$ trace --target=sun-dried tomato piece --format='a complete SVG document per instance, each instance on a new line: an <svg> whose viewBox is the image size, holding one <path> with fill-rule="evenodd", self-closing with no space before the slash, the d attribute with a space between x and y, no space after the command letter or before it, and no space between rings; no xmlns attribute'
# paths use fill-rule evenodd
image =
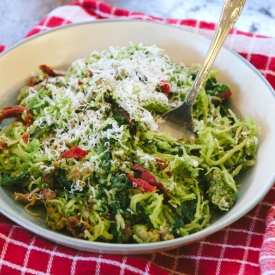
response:
<svg viewBox="0 0 275 275"><path fill-rule="evenodd" d="M129 234L129 236L132 232L131 228L129 226L125 226L124 231L125 234Z"/></svg>
<svg viewBox="0 0 275 275"><path fill-rule="evenodd" d="M77 232L79 228L80 224L79 218L78 220L76 217L72 217L68 220L68 224L67 227L70 232L71 232L74 237L77 237Z"/></svg>
<svg viewBox="0 0 275 275"><path fill-rule="evenodd" d="M164 186L161 182L158 182L153 174L146 170L147 171L142 172L141 177L142 179L147 181L150 185L155 186L162 190L166 193L168 194L169 192Z"/></svg>
<svg viewBox="0 0 275 275"><path fill-rule="evenodd" d="M166 168L168 165L166 161L158 158L155 159L157 166L158 170L162 170Z"/></svg>
<svg viewBox="0 0 275 275"><path fill-rule="evenodd" d="M7 147L7 143L3 141L0 141L0 150Z"/></svg>
<svg viewBox="0 0 275 275"><path fill-rule="evenodd" d="M139 172L141 172L140 178L145 181L152 186L155 186L162 190L166 193L168 194L169 192L164 186L161 182L158 182L155 176L150 172L140 165L138 164L134 164L132 167L133 170Z"/></svg>
<svg viewBox="0 0 275 275"><path fill-rule="evenodd" d="M135 178L130 174L127 175L128 180L132 183L134 187L138 187L143 191L149 192L153 192L156 191L156 186L152 186L146 181L142 179L139 179Z"/></svg>
<svg viewBox="0 0 275 275"><path fill-rule="evenodd" d="M42 82L43 80L38 77L40 76L31 76L29 79L28 86L32 87Z"/></svg>
<svg viewBox="0 0 275 275"><path fill-rule="evenodd" d="M0 112L0 122L1 124L4 119L13 118L17 118L21 119L21 117L24 113L25 115L24 120L25 120L28 126L30 126L32 123L32 117L27 108L19 105L14 105L16 106L7 106L3 108Z"/></svg>
<svg viewBox="0 0 275 275"><path fill-rule="evenodd" d="M170 86L167 82L166 80L162 80L159 86L160 86L161 91L167 96L169 95L171 91Z"/></svg>
<svg viewBox="0 0 275 275"><path fill-rule="evenodd" d="M76 158L74 159L80 158L84 158L87 154L88 156L88 152L84 150L77 146L74 146L69 149L70 150L64 151L61 155L61 157L66 158Z"/></svg>
<svg viewBox="0 0 275 275"><path fill-rule="evenodd" d="M133 170L142 172L146 171L146 169L140 165L138 164L134 164L132 167Z"/></svg>
<svg viewBox="0 0 275 275"><path fill-rule="evenodd" d="M19 117L22 113L27 112L28 112L28 109L22 106L18 105L14 106L7 106L3 108L0 112L0 121L4 120L5 119L15 117Z"/></svg>
<svg viewBox="0 0 275 275"><path fill-rule="evenodd" d="M39 67L42 71L42 72L52 77L58 76L62 76L65 74L57 72L52 69L51 67L44 64L43 64Z"/></svg>
<svg viewBox="0 0 275 275"><path fill-rule="evenodd" d="M89 77L93 77L93 72L89 70L86 72L86 76Z"/></svg>
<svg viewBox="0 0 275 275"><path fill-rule="evenodd" d="M48 200L52 199L56 197L56 192L48 188L43 188L42 191L42 193L45 199Z"/></svg>
<svg viewBox="0 0 275 275"><path fill-rule="evenodd" d="M21 136L23 141L25 144L28 144L29 140L29 136L28 133L25 133Z"/></svg>
<svg viewBox="0 0 275 275"><path fill-rule="evenodd" d="M24 119L27 125L28 126L32 125L33 121L32 115L29 113L26 114Z"/></svg>
<svg viewBox="0 0 275 275"><path fill-rule="evenodd" d="M218 96L221 100L221 101L213 99L211 102L215 105L219 105L220 104L225 100L231 97L232 93L233 92L229 89L226 90L221 92Z"/></svg>

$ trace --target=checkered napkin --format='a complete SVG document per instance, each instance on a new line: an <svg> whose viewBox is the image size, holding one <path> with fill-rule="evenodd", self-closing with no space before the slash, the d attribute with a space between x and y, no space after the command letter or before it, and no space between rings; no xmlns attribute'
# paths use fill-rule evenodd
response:
<svg viewBox="0 0 275 275"><path fill-rule="evenodd" d="M116 256L102 255L73 250L51 242L39 237L19 226L0 214L0 274L8 275L19 274L49 274L53 275L72 274L116 274L127 275L146 274L150 275L187 274L193 275L197 274L240 275L275 274L275 206L273 206L275 199L275 185L260 203L252 210L242 218L230 226L198 242L170 251L138 256ZM142 13L118 9L99 1L89 0L82 0L57 8L50 13L34 28L26 36L32 35L61 25L84 21L112 18L126 18L164 22L170 24L181 26L192 31L203 35L212 36L215 24L190 19L186 20L164 19L146 15ZM251 34L233 30L226 41L227 46L239 53L249 61L264 75L275 89L275 39ZM4 46L0 46L0 50L4 51Z"/></svg>

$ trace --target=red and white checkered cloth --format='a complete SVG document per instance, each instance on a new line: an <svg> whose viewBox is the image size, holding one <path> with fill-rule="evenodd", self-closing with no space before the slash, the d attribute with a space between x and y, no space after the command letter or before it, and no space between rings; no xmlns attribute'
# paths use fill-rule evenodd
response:
<svg viewBox="0 0 275 275"><path fill-rule="evenodd" d="M56 244L39 237L19 226L0 214L0 275L13 275L46 274L56 275L71 274L77 275L86 274L107 274L134 275L142 274L155 275L182 274L197 275L201 274L208 275L255 275L259 274L268 275L275 274L275 205L275 185L264 199L252 210L242 218L230 226L196 243L166 252L138 256L112 256L95 254L73 250ZM167 19L158 18L140 13L116 8L99 1L91 0L80 0L71 4L57 8L50 13L34 28L26 36L32 35L55 27L76 22L120 17L143 20L158 21L180 26L200 34L211 36L216 24L189 19L185 20ZM226 42L228 46L240 54L253 64L264 76L275 89L275 39L251 34L233 30ZM4 46L0 46L0 51L4 50Z"/></svg>

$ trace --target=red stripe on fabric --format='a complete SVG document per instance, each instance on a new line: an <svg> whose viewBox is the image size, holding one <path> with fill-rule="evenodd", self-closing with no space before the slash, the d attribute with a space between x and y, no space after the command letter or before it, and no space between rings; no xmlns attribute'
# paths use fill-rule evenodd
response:
<svg viewBox="0 0 275 275"><path fill-rule="evenodd" d="M52 256L52 262L50 272L50 274L71 274L71 269L73 261L73 259L62 256L55 254L53 258ZM80 269L79 274L83 274L85 273L81 273L81 271ZM87 272L86 274L88 274Z"/></svg>
<svg viewBox="0 0 275 275"><path fill-rule="evenodd" d="M253 37L254 35L255 34L245 32L238 30L237 29L236 34L243 35L250 37Z"/></svg>
<svg viewBox="0 0 275 275"><path fill-rule="evenodd" d="M163 19L161 18L156 17L152 16L148 16L150 17L146 17L147 22L148 21L159 22L163 22ZM144 17L143 18L144 20Z"/></svg>
<svg viewBox="0 0 275 275"><path fill-rule="evenodd" d="M75 267L75 274L89 274L92 272L94 272L94 275L97 267L97 262L93 260L88 260L84 261L80 259L79 258L76 262ZM94 257L98 257L98 255L94 254L96 255L91 255ZM100 268L100 265L99 266Z"/></svg>
<svg viewBox="0 0 275 275"><path fill-rule="evenodd" d="M256 34L255 36L258 38L267 38L269 36L260 35Z"/></svg>
<svg viewBox="0 0 275 275"><path fill-rule="evenodd" d="M52 17L47 17L45 18L37 24L37 26L26 34L25 37L26 38L38 33L39 33L48 28L53 28L64 25L69 24L73 23L72 22L63 18L54 16L50 16Z"/></svg>
<svg viewBox="0 0 275 275"><path fill-rule="evenodd" d="M230 233L227 238L227 244L233 246L239 245L242 246L246 246L247 236L248 238L248 233L245 229L243 230L235 230L231 232ZM236 238L236 234L238 234L238 238ZM234 224L234 229L236 228ZM244 227L247 228L248 226Z"/></svg>
<svg viewBox="0 0 275 275"><path fill-rule="evenodd" d="M211 30L215 30L216 26L216 24L202 21L199 23L199 28L204 29Z"/></svg>
<svg viewBox="0 0 275 275"><path fill-rule="evenodd" d="M257 69L262 70L260 69L265 69L267 65L268 59L269 59L268 56L259 54L251 54L250 59L250 61Z"/></svg>
<svg viewBox="0 0 275 275"><path fill-rule="evenodd" d="M133 17L140 16L142 18L144 18L145 14L141 12L139 12L133 11L135 12L131 12L130 15L131 16L135 16Z"/></svg>
<svg viewBox="0 0 275 275"><path fill-rule="evenodd" d="M236 34L240 35L244 35L250 37L256 36L254 37L258 38L267 38L267 36L255 34L254 33L246 32L238 30L236 30Z"/></svg>
<svg viewBox="0 0 275 275"><path fill-rule="evenodd" d="M130 15L130 11L122 9L119 9L115 8L113 14L114 15L120 17L128 17Z"/></svg>
<svg viewBox="0 0 275 275"><path fill-rule="evenodd" d="M158 253L155 255L155 259L154 262L159 263L165 263L165 266L166 268L171 270L174 264L175 259L173 258L175 257L167 257L165 253ZM170 255L176 255L176 250L173 250L166 252ZM146 255L142 257L149 259L148 260L150 261L151 255ZM134 261L133 262L134 264Z"/></svg>
<svg viewBox="0 0 275 275"><path fill-rule="evenodd" d="M273 57L269 60L269 57L264 55L258 54L238 53L247 60L257 68L257 69L262 70L269 70L275 72L275 57ZM268 82L269 82L273 89L275 89L275 76L272 74L267 72L267 73L264 74L264 76ZM268 69L267 67L269 61L269 64Z"/></svg>
<svg viewBox="0 0 275 275"><path fill-rule="evenodd" d="M197 21L198 20L190 19L173 19L167 18L169 19L165 19L165 23L173 25L179 25L192 27L196 27Z"/></svg>
<svg viewBox="0 0 275 275"><path fill-rule="evenodd" d="M248 59L248 53L241 53L239 52L240 55L246 59Z"/></svg>
<svg viewBox="0 0 275 275"><path fill-rule="evenodd" d="M167 19L164 21L168 24L175 25L179 25L180 24L180 20L176 19Z"/></svg>
<svg viewBox="0 0 275 275"><path fill-rule="evenodd" d="M243 259L244 257L245 249L242 247L228 247L230 246L226 247L226 249L224 249L223 257L226 258L230 259L235 260Z"/></svg>
<svg viewBox="0 0 275 275"><path fill-rule="evenodd" d="M203 258L203 256L207 257L216 258L220 258L220 256L222 252L222 246L215 245L218 243L213 242L215 243L204 243L201 250L200 254Z"/></svg>
<svg viewBox="0 0 275 275"><path fill-rule="evenodd" d="M224 230L222 230L218 232L214 235L210 235L207 240L208 242L216 244L214 243L223 243L223 242L225 238L226 231Z"/></svg>
<svg viewBox="0 0 275 275"><path fill-rule="evenodd" d="M2 214L0 212L0 223L1 221L0 227L1 225L2 224L7 223L12 223L12 221Z"/></svg>
<svg viewBox="0 0 275 275"><path fill-rule="evenodd" d="M26 38L39 33L40 31L41 33L41 29L35 28L33 29L26 34L25 36Z"/></svg>
<svg viewBox="0 0 275 275"><path fill-rule="evenodd" d="M275 196L275 183L274 185L270 190L265 197L265 200L270 201L274 200Z"/></svg>
<svg viewBox="0 0 275 275"><path fill-rule="evenodd" d="M39 237L36 237L35 242L34 240L33 246L38 247L44 250L52 251L54 249L55 245L55 244L49 241L44 241L46 240Z"/></svg>
<svg viewBox="0 0 275 275"><path fill-rule="evenodd" d="M63 246L57 246L56 248L56 252L58 253L65 254L69 256L74 256L76 251L71 249L71 248Z"/></svg>
<svg viewBox="0 0 275 275"><path fill-rule="evenodd" d="M96 9L96 6L98 1L90 0L83 0L81 1L76 1L71 3L70 5L75 5L85 7L83 8L88 8L94 10Z"/></svg>
<svg viewBox="0 0 275 275"><path fill-rule="evenodd" d="M275 57L271 57L269 63L270 61L268 68L267 69L272 71L275 72Z"/></svg>
<svg viewBox="0 0 275 275"><path fill-rule="evenodd" d="M0 53L4 51L5 50L5 46L4 45L0 45Z"/></svg>
<svg viewBox="0 0 275 275"><path fill-rule="evenodd" d="M269 74L268 74L265 76L267 80L271 85L273 88L274 90L275 88L275 75Z"/></svg>
<svg viewBox="0 0 275 275"><path fill-rule="evenodd" d="M75 5L80 6L82 7L84 11L93 16L97 16L97 18L104 18L108 17L109 18L111 16L102 16L102 12L103 13L115 16L121 17L123 16L128 17L130 13L129 11L124 9L112 7L112 6L105 3L99 1L89 0L86 0L82 1L77 1L72 3L71 5Z"/></svg>
<svg viewBox="0 0 275 275"><path fill-rule="evenodd" d="M262 258L260 262L260 263L261 272L263 273L275 270L275 261L271 259L268 258L268 256L275 255L275 242L274 238L275 234L275 204L270 210L266 219L266 232L263 243L261 249L260 257Z"/></svg>
<svg viewBox="0 0 275 275"><path fill-rule="evenodd" d="M249 265L244 263L242 264L238 262L234 262L234 265L229 259L228 261L224 260L226 261L221 261L221 265L220 265L218 274L225 275L240 274L253 275L251 274L255 275L259 274L259 270L258 267L252 266Z"/></svg>
<svg viewBox="0 0 275 275"><path fill-rule="evenodd" d="M46 25L44 21L44 23L47 27L53 28L58 26L62 26L63 25L72 23L71 21L65 20L66 19L59 17L53 16L51 17L47 20Z"/></svg>
<svg viewBox="0 0 275 275"><path fill-rule="evenodd" d="M196 27L197 21L198 20L189 19L187 20L180 20L180 25L184 25L194 27Z"/></svg>
<svg viewBox="0 0 275 275"><path fill-rule="evenodd" d="M23 273L19 270L13 269L13 268L9 266L3 265L1 269L1 274L6 275L20 275Z"/></svg>
<svg viewBox="0 0 275 275"><path fill-rule="evenodd" d="M102 2L98 2L97 7L98 10L102 13L111 14L112 12L113 7L112 6L105 4L107 3Z"/></svg>
<svg viewBox="0 0 275 275"><path fill-rule="evenodd" d="M3 259L4 260L8 262L12 262L12 263L20 266L24 266L24 263L25 255L27 252L27 248L10 242L7 247L7 249ZM14 239L14 236L13 237Z"/></svg>
<svg viewBox="0 0 275 275"><path fill-rule="evenodd" d="M97 15L95 11L96 7L96 1L82 1L81 3L78 1L72 3L69 5L74 5L82 7L84 11L88 14L92 16L96 16Z"/></svg>
<svg viewBox="0 0 275 275"><path fill-rule="evenodd" d="M45 25L46 22L50 16L47 16L41 20L37 25L38 26Z"/></svg>
<svg viewBox="0 0 275 275"><path fill-rule="evenodd" d="M178 254L177 253L175 248L175 250L171 250L163 253L157 253L153 256L155 256L153 263L150 267L150 271L149 274L156 275L160 274L161 275L167 275L171 273L167 272L163 269L161 268L165 268L167 270L172 270L176 272L179 268L180 274L188 274L190 273L186 271L188 269L189 265L188 266L184 265L183 259L179 259L180 261L179 266L175 266L175 270L173 270L174 265L175 261L175 259L174 255ZM152 255L147 254L149 255L144 255L143 258L145 258L149 261L151 261ZM131 262L128 263L130 263L135 264L135 260L132 256ZM190 262L190 266L193 267L191 264ZM193 273L195 272L191 273L190 274L195 274Z"/></svg>
<svg viewBox="0 0 275 275"><path fill-rule="evenodd" d="M39 248L39 250L35 249L32 249L29 254L28 262L27 267L28 267L37 271L46 273L49 261L51 256L50 253L45 253L45 251L41 250L44 248L38 246Z"/></svg>
<svg viewBox="0 0 275 275"><path fill-rule="evenodd" d="M107 263L103 264L100 265L100 270L102 274L121 274L122 266L115 266L111 265ZM122 263L120 264L122 265ZM125 275L125 272L124 273Z"/></svg>
<svg viewBox="0 0 275 275"><path fill-rule="evenodd" d="M200 269L200 273L198 273L202 275L207 274L220 274L220 272L216 272L216 271L218 268L218 266L219 262L217 260L213 259L214 260L208 259L203 259L203 258L198 261L199 265L201 265ZM224 275L229 275L229 273L224 273L226 274L221 274ZM230 275L233 274L235 273L230 273ZM235 274L237 274L236 272Z"/></svg>
<svg viewBox="0 0 275 275"><path fill-rule="evenodd" d="M253 264L258 266L257 267L254 267L258 270L256 271L259 272L259 265L258 265L259 261L259 253L260 255L259 247L261 246L254 247L252 246L250 247L255 249L249 249L248 247L247 251L249 252L246 252L247 254L246 258L248 263L255 263ZM255 273L250 273L253 274ZM256 272L255 274L257 274Z"/></svg>

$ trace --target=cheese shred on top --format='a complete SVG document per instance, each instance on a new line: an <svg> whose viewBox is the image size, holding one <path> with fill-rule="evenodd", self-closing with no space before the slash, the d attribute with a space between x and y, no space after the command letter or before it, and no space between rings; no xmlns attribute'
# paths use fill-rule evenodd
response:
<svg viewBox="0 0 275 275"><path fill-rule="evenodd" d="M153 113L149 111L156 105L169 109L176 102L175 100L170 104L167 96L160 90L160 85L170 79L174 72L178 71L177 77L186 82L187 74L183 65L180 66L172 62L168 56L162 50L155 46L145 46L141 44L127 47L111 47L108 51L94 52L87 58L78 60L72 63L70 71L64 78L60 77L45 81L45 88L49 91L49 95L43 97L43 104L47 103L47 107L40 109L40 113L33 126L42 128L52 126L55 134L43 140L43 146L40 153L52 159L67 149L67 145L77 141L78 145L85 150L97 146L98 142L104 138L122 140L125 126L119 126L115 119L108 117L108 113L111 109L110 98L128 113L130 120L136 121L143 130L158 130ZM23 102L28 106L32 104L33 98L37 98L37 93L30 93ZM185 89L175 83L170 83L170 89L175 93ZM106 125L112 125L109 129L102 131ZM63 84L56 86L56 81Z"/></svg>

